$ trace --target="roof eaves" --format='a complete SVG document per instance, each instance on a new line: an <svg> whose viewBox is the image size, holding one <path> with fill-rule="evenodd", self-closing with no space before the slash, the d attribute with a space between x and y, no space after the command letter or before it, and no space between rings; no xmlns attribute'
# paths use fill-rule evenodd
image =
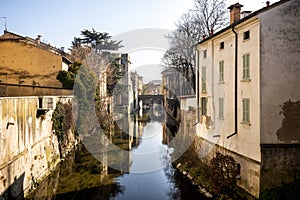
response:
<svg viewBox="0 0 300 200"><path fill-rule="evenodd" d="M249 19L257 15L267 11L276 7L289 1L291 0L281 0L277 2L276 2L269 6L265 7L264 7L252 13L236 22L222 29L216 33L212 35L211 35L203 40L200 41L193 45L192 46L192 47L196 47L197 45L202 44L210 39L215 37L229 29L234 27L239 24L240 24Z"/></svg>

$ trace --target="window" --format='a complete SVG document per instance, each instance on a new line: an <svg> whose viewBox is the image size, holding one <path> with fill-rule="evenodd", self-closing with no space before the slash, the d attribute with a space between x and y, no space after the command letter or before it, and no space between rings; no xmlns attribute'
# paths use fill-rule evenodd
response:
<svg viewBox="0 0 300 200"><path fill-rule="evenodd" d="M250 31L246 31L245 33L244 31L244 38L243 39L245 40L250 39Z"/></svg>
<svg viewBox="0 0 300 200"><path fill-rule="evenodd" d="M246 54L244 54L243 57L243 80L249 80L250 78L250 54L248 53Z"/></svg>
<svg viewBox="0 0 300 200"><path fill-rule="evenodd" d="M203 58L206 58L207 56L207 50L204 50L203 53Z"/></svg>
<svg viewBox="0 0 300 200"><path fill-rule="evenodd" d="M202 110L201 111L202 115L207 115L207 98L203 98L205 97L201 98L201 108Z"/></svg>
<svg viewBox="0 0 300 200"><path fill-rule="evenodd" d="M219 98L219 117L220 119L224 119L224 98Z"/></svg>
<svg viewBox="0 0 300 200"><path fill-rule="evenodd" d="M221 42L220 45L220 49L224 49L224 42Z"/></svg>
<svg viewBox="0 0 300 200"><path fill-rule="evenodd" d="M224 61L220 61L219 64L219 83L224 83Z"/></svg>
<svg viewBox="0 0 300 200"><path fill-rule="evenodd" d="M206 92L206 67L202 67L202 92Z"/></svg>
<svg viewBox="0 0 300 200"><path fill-rule="evenodd" d="M245 123L249 123L250 121L250 99L246 98L242 100L243 108L243 115L242 122Z"/></svg>

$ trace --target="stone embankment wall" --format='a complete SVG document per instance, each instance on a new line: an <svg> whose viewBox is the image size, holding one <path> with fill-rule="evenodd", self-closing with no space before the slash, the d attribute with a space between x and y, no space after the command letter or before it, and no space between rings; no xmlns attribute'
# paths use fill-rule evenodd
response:
<svg viewBox="0 0 300 200"><path fill-rule="evenodd" d="M59 144L57 136L52 132L52 114L58 101L66 103L72 100L72 96L45 96L43 97L30 97L0 98L0 185L0 199L22 199L26 194L36 187L38 183L47 176L60 160ZM66 145L67 152L71 150L77 143L73 132L67 131L68 145Z"/></svg>

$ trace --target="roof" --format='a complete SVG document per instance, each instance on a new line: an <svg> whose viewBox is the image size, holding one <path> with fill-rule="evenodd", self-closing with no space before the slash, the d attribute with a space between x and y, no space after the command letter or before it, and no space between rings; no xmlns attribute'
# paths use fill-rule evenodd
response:
<svg viewBox="0 0 300 200"><path fill-rule="evenodd" d="M148 86L154 86L161 85L162 84L162 80L154 80L152 81L151 81L148 83L144 85Z"/></svg>
<svg viewBox="0 0 300 200"><path fill-rule="evenodd" d="M244 6L242 5L237 2L237 3L230 6L227 8L231 10L233 8L240 8Z"/></svg>
<svg viewBox="0 0 300 200"><path fill-rule="evenodd" d="M25 40L26 38L24 37L11 32L5 31L4 30L4 34L0 36L0 40Z"/></svg>
<svg viewBox="0 0 300 200"><path fill-rule="evenodd" d="M277 2L276 2L273 4L262 8L256 11L241 19L237 21L222 29L214 34L210 35L210 36L193 45L193 47L198 46L196 45L201 44L215 37L228 30L233 28L239 24L240 24L257 15L267 11L285 3L292 0L281 0ZM236 5L235 3L234 5Z"/></svg>
<svg viewBox="0 0 300 200"><path fill-rule="evenodd" d="M178 71L172 67L169 67L165 69L160 73L164 75L168 73L173 73Z"/></svg>
<svg viewBox="0 0 300 200"><path fill-rule="evenodd" d="M3 35L0 36L0 42L9 40L12 41L23 41L31 45L42 49L50 52L54 54L62 56L64 61L70 64L72 61L68 58L69 54L57 48L50 45L51 44L46 44L42 42L37 42L37 40L26 36L26 37L10 32L5 30Z"/></svg>

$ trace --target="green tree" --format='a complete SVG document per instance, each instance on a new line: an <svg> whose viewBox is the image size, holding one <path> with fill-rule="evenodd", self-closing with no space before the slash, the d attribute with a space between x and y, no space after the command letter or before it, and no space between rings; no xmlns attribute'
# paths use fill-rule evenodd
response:
<svg viewBox="0 0 300 200"><path fill-rule="evenodd" d="M77 62L75 62L69 67L68 71L62 70L60 70L56 77L56 79L60 81L62 84L63 88L68 89L73 89L74 84L76 77L77 71L80 69L81 63Z"/></svg>
<svg viewBox="0 0 300 200"><path fill-rule="evenodd" d="M82 38L78 37L78 38L75 37L73 42L72 43L72 47L77 47L82 45L86 45L97 51L101 52L104 51L117 50L122 47L121 43L122 41L111 40L112 36L105 32L98 32L93 29L91 30L84 29L86 30L81 31Z"/></svg>

